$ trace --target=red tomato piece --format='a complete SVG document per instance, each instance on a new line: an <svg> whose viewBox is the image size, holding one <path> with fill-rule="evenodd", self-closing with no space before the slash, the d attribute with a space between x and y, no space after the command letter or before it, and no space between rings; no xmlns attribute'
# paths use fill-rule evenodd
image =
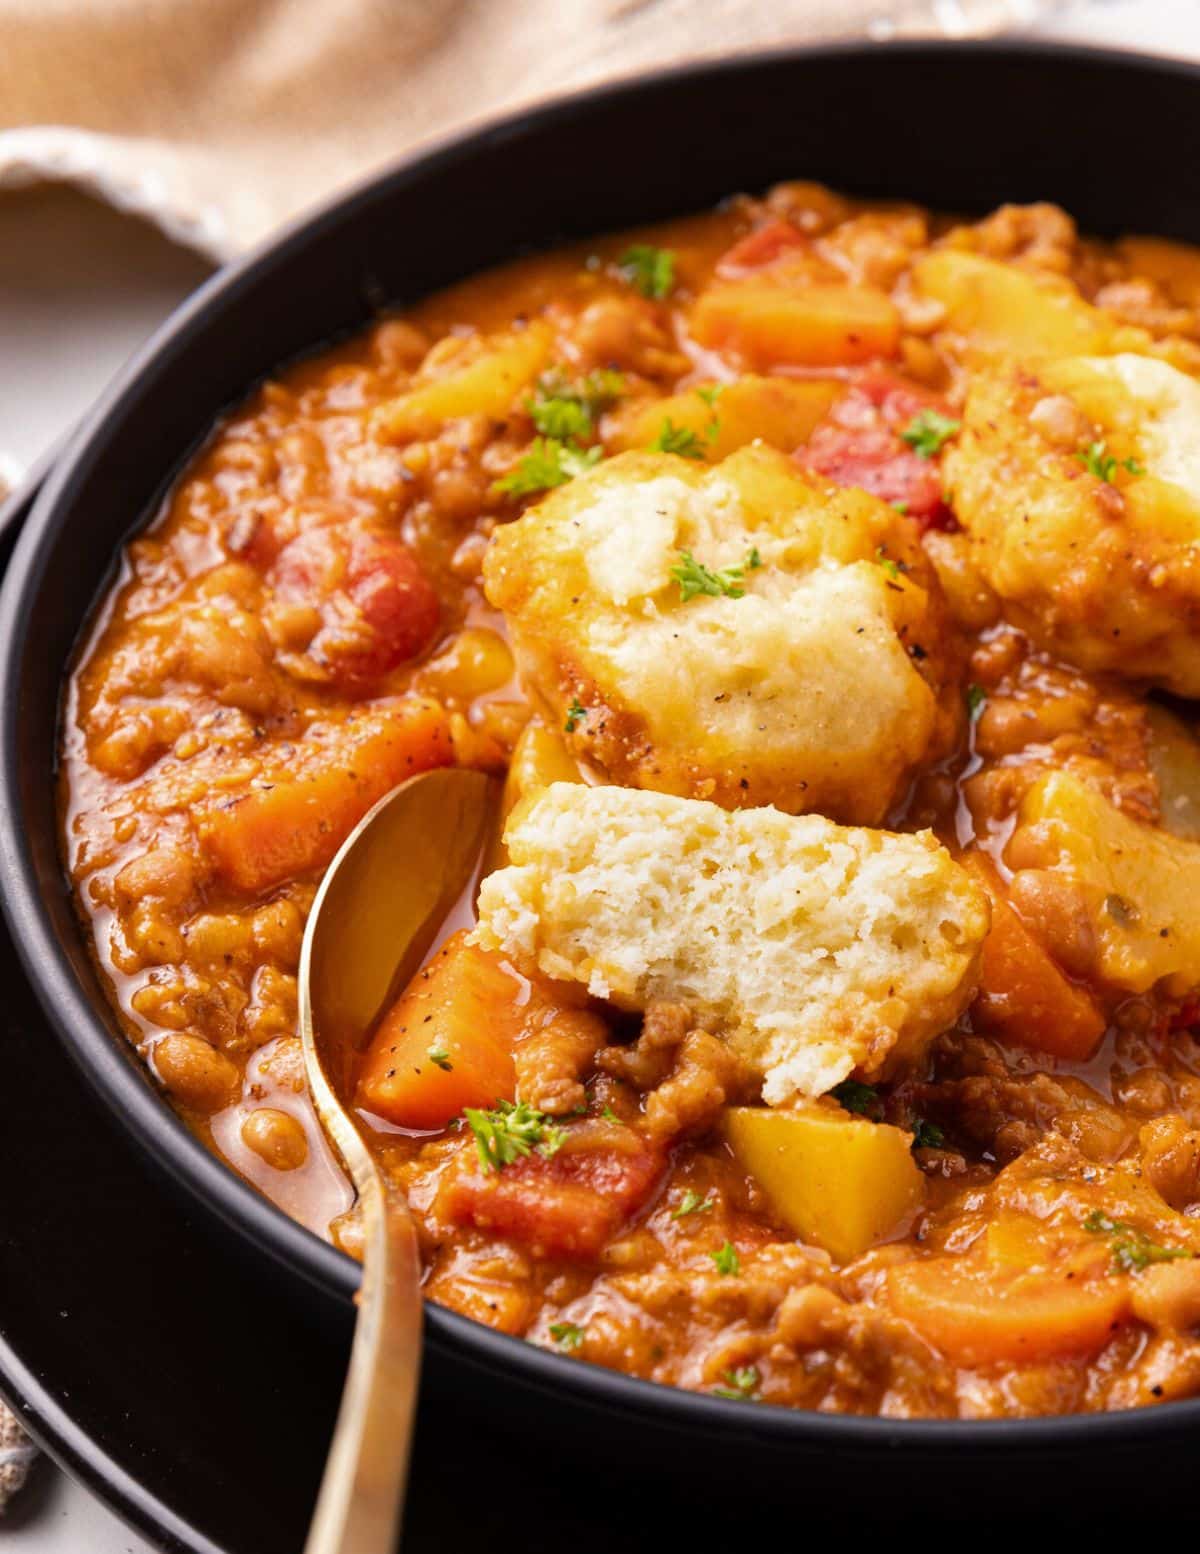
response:
<svg viewBox="0 0 1200 1554"><path fill-rule="evenodd" d="M326 666L340 689L355 693L421 653L436 633L440 609L436 593L413 553L396 536L360 530L349 534L339 527L310 528L282 549L271 578L282 600L314 606L322 622L308 649L310 656Z"/></svg>
<svg viewBox="0 0 1200 1554"><path fill-rule="evenodd" d="M925 395L883 373L872 373L865 376L837 401L796 457L802 464L839 485L859 487L891 503L904 504L904 510L924 528L956 529L957 525L943 498L938 460L920 457L900 435L924 408L946 412L945 404L932 395Z"/></svg>
<svg viewBox="0 0 1200 1554"><path fill-rule="evenodd" d="M722 278L737 278L771 264L789 251L805 246L807 241L803 233L790 222L777 217L754 229L730 248L718 261L717 272Z"/></svg>
<svg viewBox="0 0 1200 1554"><path fill-rule="evenodd" d="M437 1197L437 1213L448 1220L521 1242L539 1255L592 1260L624 1222L647 1202L665 1166L665 1154L633 1129L614 1123L584 1121L569 1128L567 1141L549 1160L535 1153L496 1171L482 1168L473 1140L468 1142L444 1178Z"/></svg>

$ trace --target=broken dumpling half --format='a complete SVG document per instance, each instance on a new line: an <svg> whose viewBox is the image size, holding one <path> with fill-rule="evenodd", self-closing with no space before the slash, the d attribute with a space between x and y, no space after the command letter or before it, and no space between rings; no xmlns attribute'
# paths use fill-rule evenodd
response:
<svg viewBox="0 0 1200 1554"><path fill-rule="evenodd" d="M564 732L573 751L621 784L714 801L726 807L773 804L791 813L816 810L847 822L881 821L919 764L941 755L952 741L960 706L954 656L939 588L910 519L864 491L834 488L772 449L751 445L709 469L670 453L626 452L556 491L494 537L484 568L488 598L506 613L524 681Z"/></svg>
<svg viewBox="0 0 1200 1554"><path fill-rule="evenodd" d="M764 1097L772 1104L821 1095L852 1073L879 1078L954 1021L970 997L990 915L984 893L928 832L912 836L839 826L818 816L789 816L771 808L729 812L709 803L625 789L557 783L525 800L510 820L505 838L512 864L484 879L475 942L505 952L517 966L562 982L573 982L629 1011L659 999L686 1004L698 1023L728 1038L764 1079Z"/></svg>
<svg viewBox="0 0 1200 1554"><path fill-rule="evenodd" d="M968 392L961 435L945 457L944 472L951 501L970 538L977 566L1016 622L1047 647L1082 667L1150 680L1191 698L1200 694L1200 383L1165 362L1145 355L1066 357L980 373Z"/></svg>

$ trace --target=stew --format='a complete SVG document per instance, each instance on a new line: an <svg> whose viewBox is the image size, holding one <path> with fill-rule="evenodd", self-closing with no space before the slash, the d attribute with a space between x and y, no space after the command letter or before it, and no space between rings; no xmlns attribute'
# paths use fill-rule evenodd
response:
<svg viewBox="0 0 1200 1554"><path fill-rule="evenodd" d="M352 1253L359 1237L353 1196L310 1111L296 1031L296 973L305 920L322 872L357 819L398 781L450 762L503 774L508 824L476 903L466 900L416 981L382 1018L362 1056L356 1098L382 1166L404 1185L421 1228L428 1298L563 1355L728 1399L895 1417L999 1417L1126 1408L1200 1393L1200 550L1200 252L1151 237L1090 241L1054 206L1006 207L970 223L794 182L699 217L519 262L436 295L269 379L219 424L125 553L67 686L60 776L65 862L121 1022L173 1104L208 1145L285 1210Z"/></svg>

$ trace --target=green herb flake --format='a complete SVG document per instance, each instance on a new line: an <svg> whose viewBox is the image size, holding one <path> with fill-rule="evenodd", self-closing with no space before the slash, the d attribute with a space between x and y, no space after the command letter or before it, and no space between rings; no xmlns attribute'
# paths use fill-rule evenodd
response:
<svg viewBox="0 0 1200 1554"><path fill-rule="evenodd" d="M881 545L877 547L875 558L876 562L884 571L888 577L894 581L899 579L901 572L900 564L887 556L885 548Z"/></svg>
<svg viewBox="0 0 1200 1554"><path fill-rule="evenodd" d="M1121 460L1108 453L1106 439L1093 440L1086 448L1076 453L1075 457L1091 475L1108 484L1112 484L1117 470L1121 469L1134 476L1144 475L1147 471L1136 459L1131 457Z"/></svg>
<svg viewBox="0 0 1200 1554"><path fill-rule="evenodd" d="M592 435L596 418L624 393L624 380L621 373L607 369L599 369L578 380L572 380L560 371L546 373L538 382L535 396L525 402L537 431L544 436L560 441L585 440Z"/></svg>
<svg viewBox="0 0 1200 1554"><path fill-rule="evenodd" d="M911 1118L911 1126L914 1135L912 1149L922 1148L939 1149L943 1147L945 1142L945 1136L943 1131L938 1125L919 1118Z"/></svg>
<svg viewBox="0 0 1200 1554"><path fill-rule="evenodd" d="M892 500L889 505L898 513L902 515L907 515L909 511L909 503L904 500Z"/></svg>
<svg viewBox="0 0 1200 1554"><path fill-rule="evenodd" d="M703 1199L691 1188L685 1190L679 1204L671 1213L671 1219L678 1220L690 1215L709 1211L715 1207L715 1200L710 1196Z"/></svg>
<svg viewBox="0 0 1200 1554"><path fill-rule="evenodd" d="M614 1123L619 1123L621 1119L617 1115L610 1105L606 1103L602 1109L601 1114L604 1119Z"/></svg>
<svg viewBox="0 0 1200 1554"><path fill-rule="evenodd" d="M757 1401L760 1376L756 1367L748 1366L730 1370L723 1373L725 1385L712 1388L712 1395L724 1399L738 1401Z"/></svg>
<svg viewBox="0 0 1200 1554"><path fill-rule="evenodd" d="M690 551L680 551L680 561L672 568L671 575L679 584L682 602L686 603L699 595L738 599L744 596L742 581L746 570L753 570L762 566L762 559L755 547L748 554L742 563L714 571L696 560Z"/></svg>
<svg viewBox="0 0 1200 1554"><path fill-rule="evenodd" d="M585 1328L577 1324L569 1322L552 1323L549 1328L550 1335L564 1352L572 1353L578 1351L583 1343L585 1335Z"/></svg>
<svg viewBox="0 0 1200 1554"><path fill-rule="evenodd" d="M548 1116L524 1102L515 1103L502 1100L491 1110L465 1108L463 1115L475 1136L480 1163L485 1172L501 1170L519 1158L532 1154L535 1148L544 1158L551 1158L561 1148L566 1136L565 1131L553 1124Z"/></svg>
<svg viewBox="0 0 1200 1554"><path fill-rule="evenodd" d="M525 455L511 472L494 483L492 489L497 494L520 497L560 486L593 467L602 457L603 451L600 447L584 448L574 441L561 441L552 437L539 437L534 439Z"/></svg>
<svg viewBox="0 0 1200 1554"><path fill-rule="evenodd" d="M908 444L920 458L931 459L939 453L946 442L957 434L962 426L960 421L943 415L934 409L926 408L917 413L900 435L903 441Z"/></svg>
<svg viewBox="0 0 1200 1554"><path fill-rule="evenodd" d="M830 1093L847 1111L860 1115L867 1115L878 1103L878 1093L874 1087L848 1078L835 1086Z"/></svg>
<svg viewBox="0 0 1200 1554"><path fill-rule="evenodd" d="M566 733L572 733L581 722L586 719L587 712L577 698L573 698L567 710L564 726Z"/></svg>
<svg viewBox="0 0 1200 1554"><path fill-rule="evenodd" d="M1195 1257L1195 1253L1188 1248L1166 1247L1154 1242L1143 1232L1129 1223L1113 1219L1099 1210L1093 1210L1083 1221L1083 1228L1090 1233L1112 1236L1112 1258L1122 1272L1138 1272L1152 1264Z"/></svg>
<svg viewBox="0 0 1200 1554"><path fill-rule="evenodd" d="M430 1047L427 1051L428 1058L435 1066L444 1071L451 1072L453 1066L450 1060L448 1052L444 1048Z"/></svg>
<svg viewBox="0 0 1200 1554"><path fill-rule="evenodd" d="M616 262L622 277L645 297L660 300L668 296L675 286L675 256L672 251L645 244L634 244L624 251Z"/></svg>
<svg viewBox="0 0 1200 1554"><path fill-rule="evenodd" d="M720 1249L709 1254L715 1265L718 1273L724 1276L735 1276L740 1274L741 1268L739 1256L733 1244L727 1240Z"/></svg>
<svg viewBox="0 0 1200 1554"><path fill-rule="evenodd" d="M663 452L693 460L702 460L705 456L703 445L697 434L688 428L676 425L668 416L664 420L658 435L650 445L651 451Z"/></svg>
<svg viewBox="0 0 1200 1554"><path fill-rule="evenodd" d="M976 722L981 715L986 702L986 693L980 685L973 683L966 688L965 697L969 721Z"/></svg>

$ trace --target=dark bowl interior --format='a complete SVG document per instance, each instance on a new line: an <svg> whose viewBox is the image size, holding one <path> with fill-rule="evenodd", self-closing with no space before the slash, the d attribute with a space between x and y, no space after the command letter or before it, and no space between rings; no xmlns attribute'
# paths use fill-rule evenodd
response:
<svg viewBox="0 0 1200 1554"><path fill-rule="evenodd" d="M1092 232L1145 231L1200 240L1200 189L1188 177L1200 142L1200 72L1184 65L1055 46L917 44L813 49L684 70L575 97L455 140L371 182L213 280L182 308L114 384L59 462L20 538L0 599L0 851L5 911L32 982L59 1037L139 1143L250 1256L274 1260L290 1295L343 1322L359 1274L353 1263L286 1219L200 1147L152 1088L113 1020L72 910L58 851L53 784L60 690L79 635L125 536L143 522L216 415L277 365L368 322L379 311L517 254L623 225L684 213L785 177L817 178L843 190L977 212L1005 201L1056 200ZM635 1423L638 1455L696 1473L717 1453L783 1485L802 1461L820 1462L822 1475L852 1476L866 1467L902 1476L931 1454L954 1450L961 1496L999 1463L1052 1481L1063 1458L1106 1445L1105 1463L1147 1468L1182 1430L1200 1427L1200 1402L1113 1416L969 1425L834 1418L717 1402L564 1361L432 1307L426 1317L431 1360L456 1390L480 1403L503 1381L505 1402L552 1433L609 1454Z"/></svg>

